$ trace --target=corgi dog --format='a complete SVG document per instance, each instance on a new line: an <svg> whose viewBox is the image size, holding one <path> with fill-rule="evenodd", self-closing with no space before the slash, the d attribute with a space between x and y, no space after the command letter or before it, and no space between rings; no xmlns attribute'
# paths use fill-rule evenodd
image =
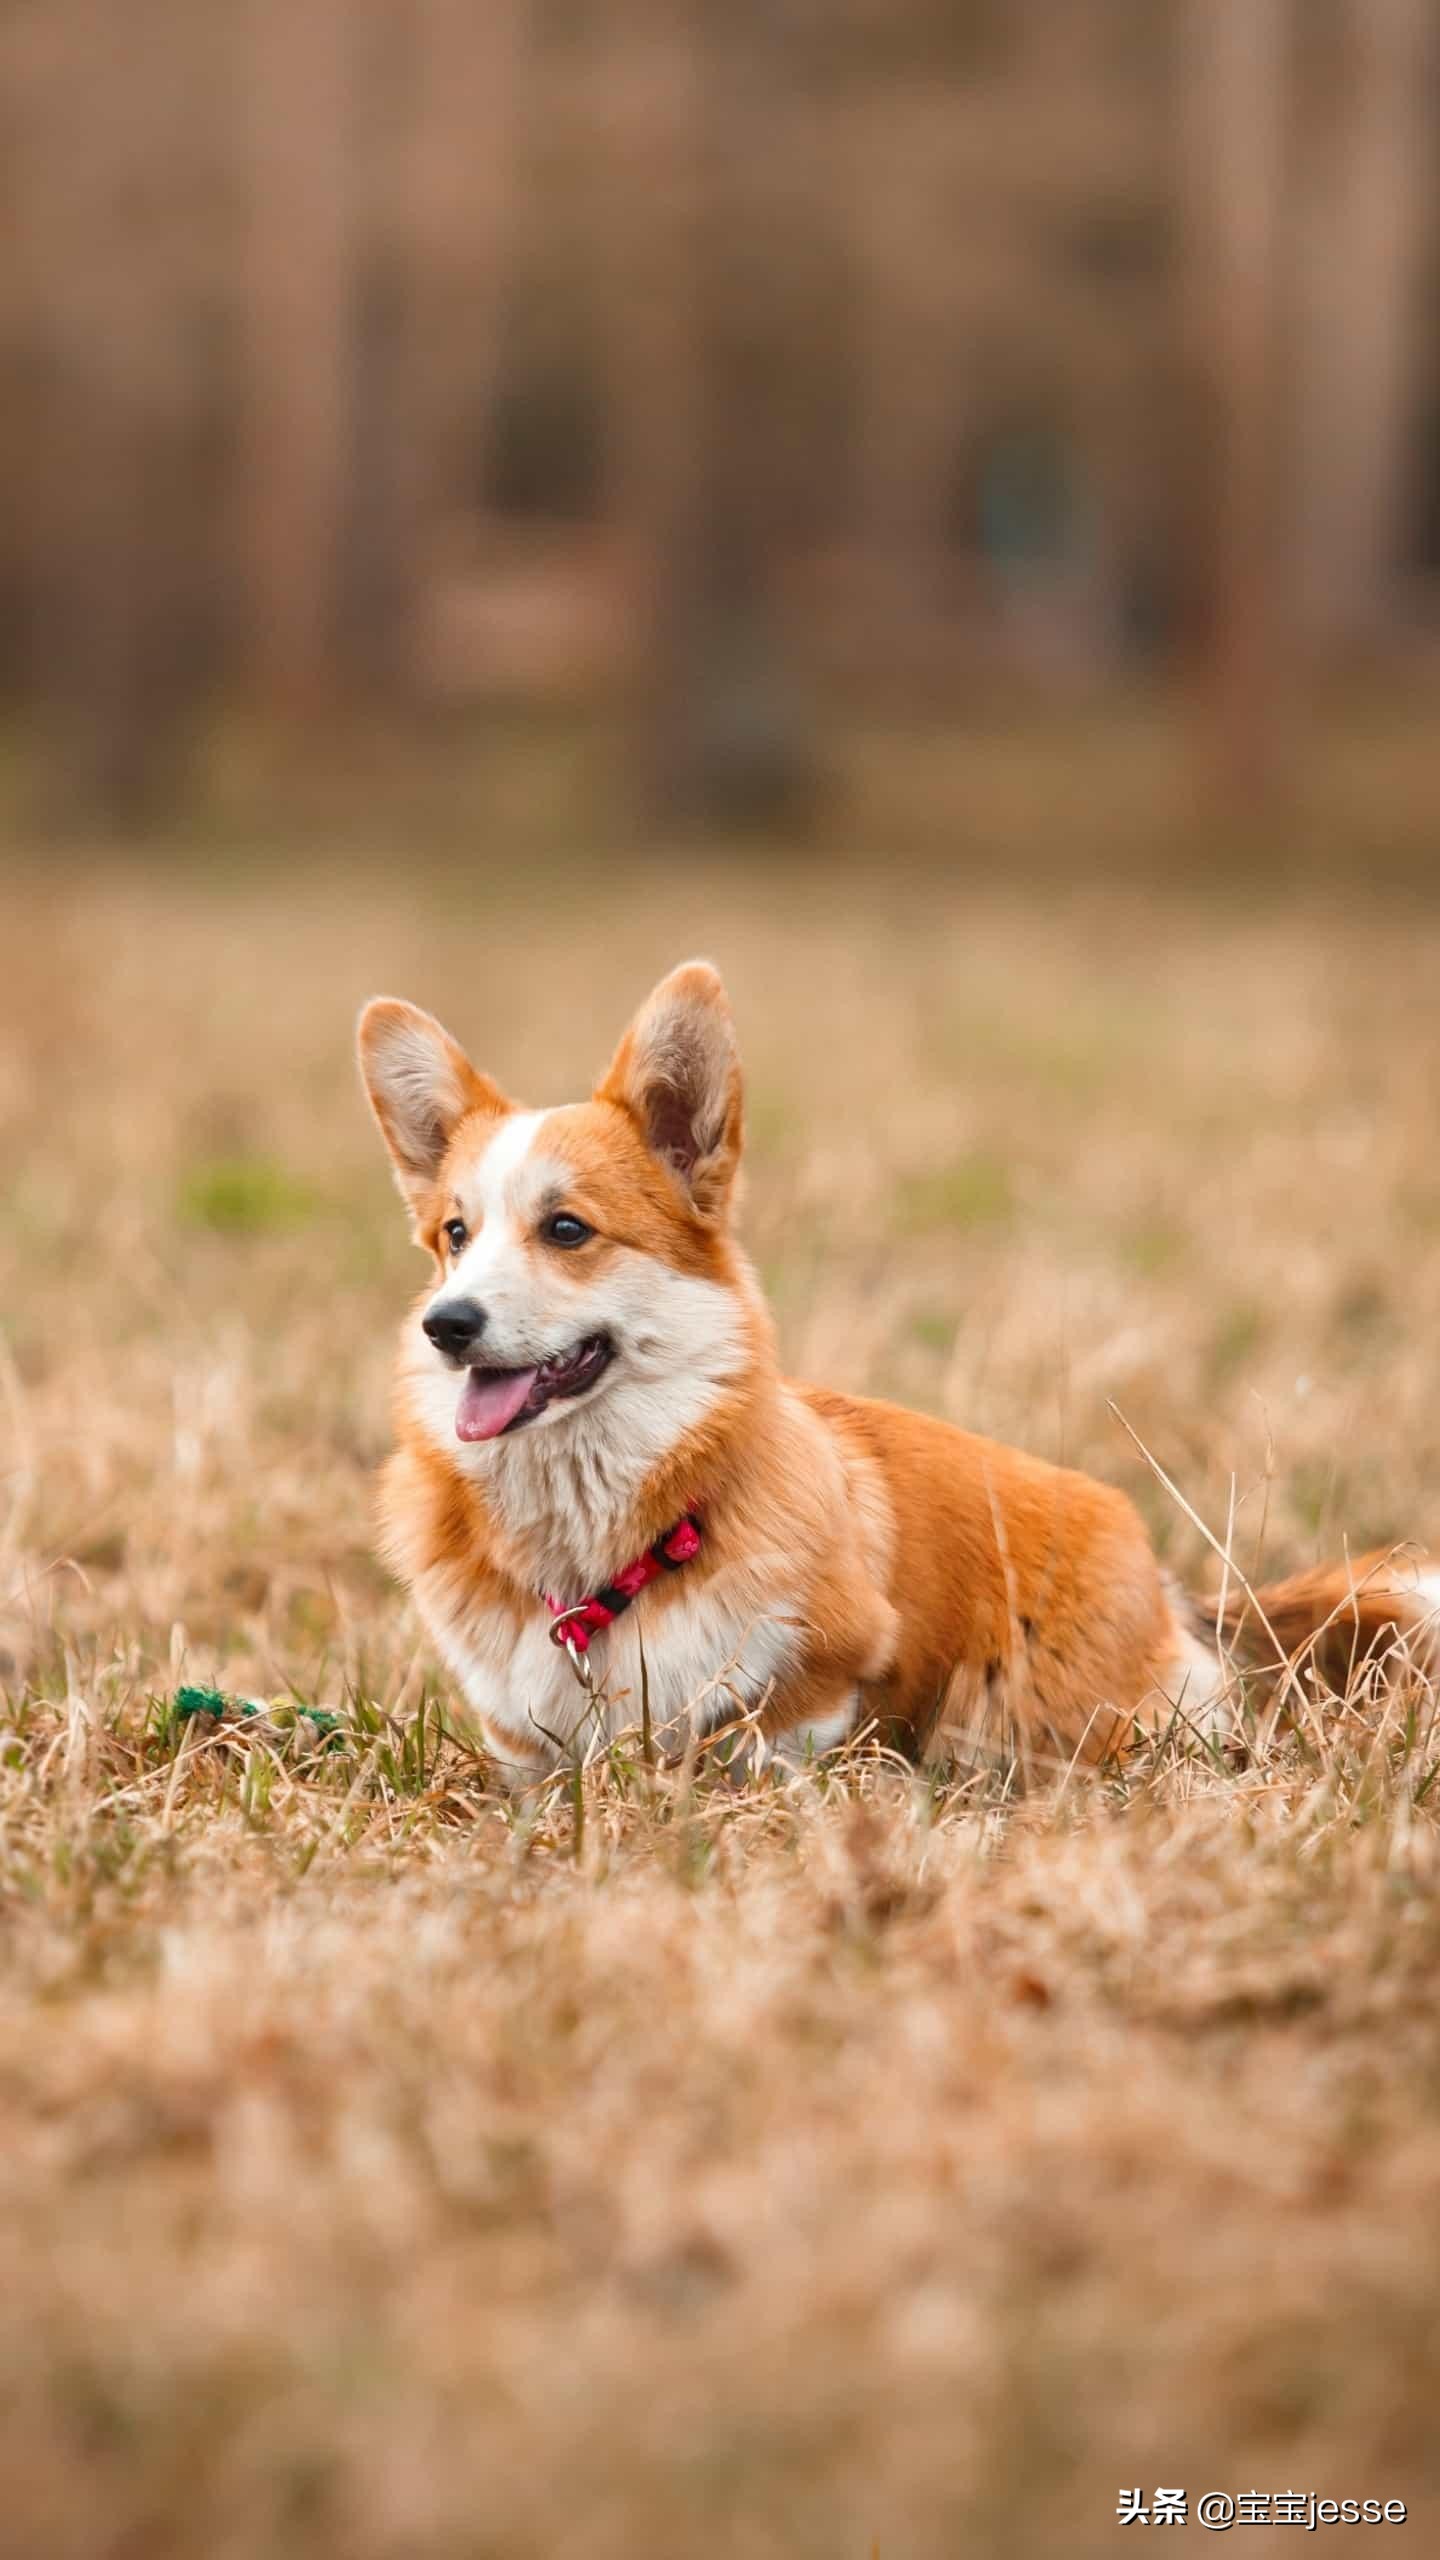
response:
<svg viewBox="0 0 1440 2560"><path fill-rule="evenodd" d="M1388 1651L1427 1664L1440 1581L1380 1555L1255 1591L1242 1585L1222 1604L1186 1599L1163 1575L1138 1512L1120 1491L909 1410L784 1378L768 1310L733 1223L743 1135L742 1078L731 1012L714 968L692 961L654 988L589 1100L539 1111L514 1103L427 1012L389 997L368 1003L358 1024L362 1077L432 1279L403 1326L395 1396L398 1447L383 1476L383 1541L504 1774L524 1780L642 1723L671 1755L740 1723L746 1748L803 1761L872 1726L915 1756L1007 1746L1093 1764L1180 1716L1211 1732L1233 1711L1235 1661L1261 1663L1281 1698L1299 1663L1344 1681L1354 1659Z"/></svg>

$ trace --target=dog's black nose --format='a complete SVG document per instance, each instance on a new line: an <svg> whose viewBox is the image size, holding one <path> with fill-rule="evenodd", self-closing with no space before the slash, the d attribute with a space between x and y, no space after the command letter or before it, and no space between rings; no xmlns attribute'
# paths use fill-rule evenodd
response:
<svg viewBox="0 0 1440 2560"><path fill-rule="evenodd" d="M480 1340L487 1322L486 1311L474 1300L462 1298L442 1300L430 1309L422 1320L422 1329L437 1349L449 1358L464 1358Z"/></svg>

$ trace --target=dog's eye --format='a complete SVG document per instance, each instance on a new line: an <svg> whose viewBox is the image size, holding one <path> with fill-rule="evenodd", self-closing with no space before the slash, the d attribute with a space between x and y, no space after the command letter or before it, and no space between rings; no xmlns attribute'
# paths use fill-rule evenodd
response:
<svg viewBox="0 0 1440 2560"><path fill-rule="evenodd" d="M461 1251L468 1239L468 1232L462 1219L455 1218L445 1222L442 1231L451 1252L457 1254Z"/></svg>
<svg viewBox="0 0 1440 2560"><path fill-rule="evenodd" d="M541 1229L542 1238L546 1241L566 1249L577 1247L590 1239L595 1231L580 1218L569 1213L557 1213L545 1221Z"/></svg>

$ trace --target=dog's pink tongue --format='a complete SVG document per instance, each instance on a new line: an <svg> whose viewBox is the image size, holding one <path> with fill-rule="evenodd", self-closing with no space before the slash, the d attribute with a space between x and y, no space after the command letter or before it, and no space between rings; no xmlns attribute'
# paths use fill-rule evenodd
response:
<svg viewBox="0 0 1440 2560"><path fill-rule="evenodd" d="M481 1442L502 1433L524 1406L537 1375L535 1367L525 1369L486 1373L473 1368L468 1371L456 1413L456 1433L461 1442Z"/></svg>

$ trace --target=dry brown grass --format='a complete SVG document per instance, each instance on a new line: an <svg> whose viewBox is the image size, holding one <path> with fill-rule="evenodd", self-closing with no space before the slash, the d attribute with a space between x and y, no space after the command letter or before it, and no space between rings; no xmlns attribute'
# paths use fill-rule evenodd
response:
<svg viewBox="0 0 1440 2560"><path fill-rule="evenodd" d="M1204 1550L1111 1417L1111 1399L1216 1527L1236 1494L1246 1570L1437 1527L1440 1204L1436 928L1366 900L1269 913L1120 894L979 897L920 874L661 871L607 889L605 934L576 957L573 909L594 887L401 867L230 877L93 867L7 877L0 1060L0 1647L0 2161L0 2462L7 2548L23 2554L618 2560L621 2554L1081 2555L1114 2548L1122 2484L1406 2496L1417 2551L1440 2515L1440 1929L1433 1765L1423 1721L1331 1719L1234 1769L1172 1744L1121 1776L1011 1798L995 1776L930 1786L873 1761L766 1794L654 1784L618 1763L517 1810L496 1796L368 1543L392 1320L418 1273L351 1075L352 1007L380 985L429 1001L534 1100L573 1090L655 972L706 947L731 975L752 1071L751 1233L797 1369L918 1401L1130 1483L1177 1567L1205 1573ZM343 1710L343 1747L173 1729L164 1704L181 1674Z"/></svg>

